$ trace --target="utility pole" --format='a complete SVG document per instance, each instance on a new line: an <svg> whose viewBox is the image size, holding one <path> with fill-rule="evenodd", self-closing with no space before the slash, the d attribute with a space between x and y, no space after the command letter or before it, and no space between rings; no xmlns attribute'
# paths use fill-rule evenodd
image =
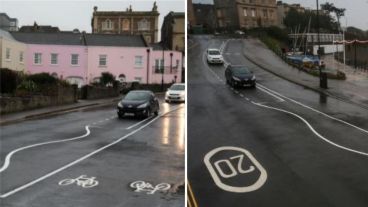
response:
<svg viewBox="0 0 368 207"><path fill-rule="evenodd" d="M320 1L316 0L317 8L317 33L318 47L317 54L318 52L319 61L321 61L321 49L320 44L321 46L320 39L320 32L319 15L319 2ZM320 83L320 87L326 89L327 87L327 74L324 72L322 72L322 68L320 63L319 66L319 73Z"/></svg>

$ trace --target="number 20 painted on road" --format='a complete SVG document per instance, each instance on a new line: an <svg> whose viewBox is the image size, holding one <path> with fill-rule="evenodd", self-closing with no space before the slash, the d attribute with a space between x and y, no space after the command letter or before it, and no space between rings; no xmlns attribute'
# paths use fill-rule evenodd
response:
<svg viewBox="0 0 368 207"><path fill-rule="evenodd" d="M210 173L216 185L220 188L226 191L239 193L250 192L258 189L263 186L267 179L267 172L262 166L253 156L250 152L244 149L237 147L226 146L222 147L216 148L207 153L204 158L204 162ZM224 183L221 178L228 179L239 175L243 175L248 174L254 172L257 168L260 174L256 182L251 185L245 186L232 186ZM215 161L212 166L210 159L216 154L223 151L232 151L241 154L233 156L228 159L223 159ZM252 163L248 169L244 170L242 165L244 158L248 158ZM223 171L220 165L222 163L226 164L230 172L227 173ZM230 160L234 160L238 159L237 166L234 167Z"/></svg>

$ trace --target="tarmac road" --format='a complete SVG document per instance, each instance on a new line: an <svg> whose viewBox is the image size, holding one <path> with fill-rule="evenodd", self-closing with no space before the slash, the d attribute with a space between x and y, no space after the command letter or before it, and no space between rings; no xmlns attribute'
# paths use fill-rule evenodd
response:
<svg viewBox="0 0 368 207"><path fill-rule="evenodd" d="M61 207L90 206L184 206L184 154L185 150L184 137L184 112L185 108L184 104L168 104L161 101L160 116L154 116L144 120L133 118L117 119L115 106L108 106L91 109L84 109L80 111L43 119L28 121L1 127L0 192L0 203L2 207L56 206Z"/></svg>
<svg viewBox="0 0 368 207"><path fill-rule="evenodd" d="M205 36L195 36L194 40L199 44L188 52L188 174L190 206L205 206L209 207L224 206L283 206L342 206L368 206L368 125L368 111L357 106L324 96L284 80L265 71L252 64L242 55L243 51L241 40L230 40ZM247 65L257 75L257 89L234 89L225 84L224 66L207 65L204 53L207 48L224 48L223 54L228 64Z"/></svg>

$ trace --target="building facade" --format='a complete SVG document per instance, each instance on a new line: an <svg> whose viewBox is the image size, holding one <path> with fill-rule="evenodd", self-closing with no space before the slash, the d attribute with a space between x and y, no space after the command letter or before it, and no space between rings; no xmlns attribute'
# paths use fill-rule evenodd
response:
<svg viewBox="0 0 368 207"><path fill-rule="evenodd" d="M277 26L277 13L276 0L214 0L214 4L217 20L217 24L219 28L231 30L242 29L247 29L259 27Z"/></svg>
<svg viewBox="0 0 368 207"><path fill-rule="evenodd" d="M188 0L187 3L188 1L187 5L188 19L187 26L188 24L188 29L191 29L191 26L196 25L196 20L195 18L193 5L192 0Z"/></svg>
<svg viewBox="0 0 368 207"><path fill-rule="evenodd" d="M21 72L25 71L25 64L26 46L25 44L14 39L9 32L0 29L0 68L8 68L8 69L17 71Z"/></svg>
<svg viewBox="0 0 368 207"><path fill-rule="evenodd" d="M12 35L16 40L24 42L26 46L25 59L25 72L31 74L45 72L74 84L83 85L97 82L102 72L111 72L120 82L132 82L136 81L145 84L161 83L162 79L166 83L170 83L176 80L181 80L181 75L182 67L176 67L183 64L181 52L175 51L164 51L164 57L161 50L153 50L153 48L149 47L141 35L100 34L70 33L37 33L13 32Z"/></svg>
<svg viewBox="0 0 368 207"><path fill-rule="evenodd" d="M165 48L172 50L180 51L184 53L185 51L185 13L183 12L171 12L165 16L164 21L162 25L161 32L161 41Z"/></svg>
<svg viewBox="0 0 368 207"><path fill-rule="evenodd" d="M18 22L17 18L11 18L5 13L0 13L0 29L7 31L17 31L18 29Z"/></svg>
<svg viewBox="0 0 368 207"><path fill-rule="evenodd" d="M143 35L147 43L153 43L158 41L158 23L159 11L158 13L156 2L153 4L152 11L133 11L132 6L131 6L124 11L98 11L97 5L94 8L93 15L91 23L92 29L92 33L105 34Z"/></svg>
<svg viewBox="0 0 368 207"><path fill-rule="evenodd" d="M211 4L193 4L194 12L197 26L201 26L201 27L209 32L213 32L217 26L216 23L216 17L214 9L214 6Z"/></svg>

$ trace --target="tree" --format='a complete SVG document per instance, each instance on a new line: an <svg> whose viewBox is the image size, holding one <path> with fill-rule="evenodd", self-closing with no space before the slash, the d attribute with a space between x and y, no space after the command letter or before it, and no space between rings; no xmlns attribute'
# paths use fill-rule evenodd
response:
<svg viewBox="0 0 368 207"><path fill-rule="evenodd" d="M344 17L345 11L347 9L343 8L339 8L335 7L333 3L326 2L325 4L321 4L321 8L324 10L328 11L330 13L335 13L339 29L340 27L341 29L340 20L340 19L343 15Z"/></svg>
<svg viewBox="0 0 368 207"><path fill-rule="evenodd" d="M115 81L115 76L112 74L108 72L102 72L101 75L100 80L100 84L105 86L109 85L113 85L113 84Z"/></svg>

